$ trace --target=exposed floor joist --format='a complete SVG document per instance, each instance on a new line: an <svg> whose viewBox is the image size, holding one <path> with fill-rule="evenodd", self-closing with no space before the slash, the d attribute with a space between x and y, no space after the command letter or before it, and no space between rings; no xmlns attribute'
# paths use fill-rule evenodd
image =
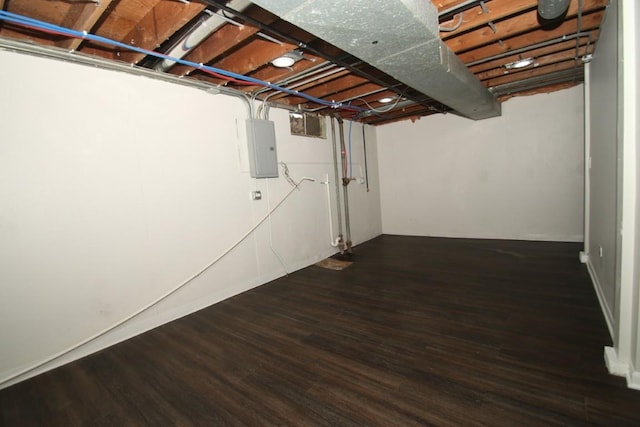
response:
<svg viewBox="0 0 640 427"><path fill-rule="evenodd" d="M222 0L194 0L187 2L168 0L109 0L74 2L63 0L0 0L0 4L7 11L81 31L87 31L126 44L150 50L170 48L181 42L180 38L189 33L205 9L233 22L220 25L201 43L187 53L183 59L201 65L197 67L175 64L166 71L172 74L233 88L277 104L333 114L335 110L293 94L276 93L259 85L242 85L202 71L202 66L207 65L270 83L279 83L331 103L335 102L367 110L373 109L386 112L382 114L373 110L355 117L367 123L379 124L436 113L449 108L405 86L392 77L250 3L234 13ZM542 25L537 15L537 0L486 0L482 2L470 2L466 0L432 0L446 22L440 22L443 27L460 26L452 31L441 31L441 38L488 88L499 87L531 93L527 84L518 85L518 81L549 77L551 87L580 83L581 57L594 53L608 0L571 0L564 20L552 26ZM42 32L5 23L0 25L0 37L16 38L151 68L161 61L119 47ZM273 59L295 49L301 50L304 58L288 68L276 68L270 63ZM327 61L343 68L336 73L304 73ZM519 70L507 69L506 65L527 57L534 58L531 66ZM389 96L407 98L398 103L395 111L385 111L392 105L380 103L379 99ZM346 119L354 117L354 111L338 110ZM579 68L569 76L564 71ZM568 78L566 82L557 82L558 78ZM299 74L304 80L295 80Z"/></svg>

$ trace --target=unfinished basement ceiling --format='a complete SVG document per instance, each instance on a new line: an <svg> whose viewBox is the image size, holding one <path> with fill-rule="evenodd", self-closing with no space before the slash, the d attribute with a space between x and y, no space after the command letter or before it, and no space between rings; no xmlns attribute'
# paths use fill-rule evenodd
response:
<svg viewBox="0 0 640 427"><path fill-rule="evenodd" d="M217 86L232 88L270 103L327 114L336 112L344 117L375 125L451 111L451 106L433 98L423 89L409 86L407 80L389 74L346 51L292 24L248 1L187 0L0 0L3 19L0 23L0 40L5 47L18 40L69 52L130 64ZM608 0L570 0L567 12L555 21L544 21L538 14L538 0L432 0L438 14L440 38L463 65L500 101L513 96L555 91L583 82L584 63L594 51ZM26 22L27 17L65 28L96 35L121 44L115 45L106 40L76 38L54 28ZM186 51L182 58L187 64L175 64L142 52L129 50L125 45L179 57ZM295 63L285 68L275 67L271 61L288 54ZM257 83L268 82L288 91L282 92ZM530 59L529 64L516 69L516 61ZM199 44L195 33L202 34ZM416 69L415 74L428 71Z"/></svg>

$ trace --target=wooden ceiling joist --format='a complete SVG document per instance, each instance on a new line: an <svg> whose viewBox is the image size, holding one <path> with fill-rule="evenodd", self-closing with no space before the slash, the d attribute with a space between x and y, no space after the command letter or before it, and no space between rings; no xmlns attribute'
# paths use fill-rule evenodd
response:
<svg viewBox="0 0 640 427"><path fill-rule="evenodd" d="M588 49L586 46L582 46L576 51L575 49L571 49L540 57L536 57L534 64L529 68L535 68L554 64L559 62L563 62L569 60L581 60L580 58L588 53L594 52L591 45ZM477 77L482 81L506 75L512 75L521 72L527 71L529 69L516 69L508 70L504 68L497 68L477 74Z"/></svg>
<svg viewBox="0 0 640 427"><path fill-rule="evenodd" d="M116 0L112 2L112 6L102 19L100 19L95 29L95 33L101 36L129 44L130 40L125 40L125 36L130 33L141 20L162 0L136 0L134 1Z"/></svg>
<svg viewBox="0 0 640 427"><path fill-rule="evenodd" d="M576 85L576 82L564 82L562 83L554 84L543 87L527 90L522 91L515 94L508 94L497 97L500 102L504 102L513 97L518 96L527 96L544 93L550 93L559 90L570 88Z"/></svg>
<svg viewBox="0 0 640 427"><path fill-rule="evenodd" d="M567 50L575 49L576 43L577 43L581 46L589 45L592 52L595 45L593 38L591 40L587 37L582 37L575 39L561 42L535 49L523 51L523 52L479 64L468 68L473 73L477 74L488 71L493 69L502 67L506 64L511 63L524 58L537 58Z"/></svg>
<svg viewBox="0 0 640 427"><path fill-rule="evenodd" d="M276 83L292 75L299 74L308 70L325 61L318 56L308 55L304 55L306 58L297 62L290 68L265 67L249 75L252 77L264 81ZM249 86L244 89L250 91L255 90L256 86Z"/></svg>
<svg viewBox="0 0 640 427"><path fill-rule="evenodd" d="M257 28L245 25L241 27L229 24L226 24L186 55L182 59L196 63L207 64L213 60L223 55L238 45L243 43L259 31ZM170 73L182 76L190 74L195 68L190 66L182 65L176 65L170 69Z"/></svg>
<svg viewBox="0 0 640 427"><path fill-rule="evenodd" d="M372 94L366 95L362 95L362 97L353 98L349 99L344 97L343 94L352 91L362 91L363 84L343 92L337 93L329 99L325 97L324 101L333 102L338 102L346 104L350 106L359 107L366 109L370 108L365 104L367 103L374 107L377 105L381 108L389 104L378 103L378 99L387 96L393 96L397 93L382 89Z"/></svg>
<svg viewBox="0 0 640 427"><path fill-rule="evenodd" d="M257 98L285 106L296 105L326 114L330 113L376 125L420 117L451 110L428 96L404 85L389 75L249 2L241 11L230 11L225 0L86 0L0 0L0 7L9 12L97 35L147 50L170 49L180 43L205 9L221 14L221 8L234 23L219 21L206 38L183 57L195 66L174 65L167 72L189 79L203 80L215 85L225 84ZM582 56L593 52L609 0L570 0L569 10L558 24L542 26L537 15L538 0L486 0L481 4L464 0L430 0L442 12L457 7L466 8L441 26L459 26L452 31L440 31L441 38L483 83L502 99L522 93L539 93L549 87L558 88L576 84L584 79ZM152 69L158 62L142 60L147 55L116 47L108 43L78 40L10 23L3 23L0 27L0 36L32 41L42 45L52 45L112 60L124 61ZM266 82L276 83L327 102L339 102L365 109L385 111L392 105L378 102L385 95L402 96L415 104L401 100L399 105L382 114L372 112L363 114L352 111L329 108L321 102L315 103L296 93L288 94L254 85L244 85L206 73L194 64L208 65ZM277 68L269 62L290 50L301 50L305 58L286 68ZM534 65L523 69L507 69L506 65L524 58L534 58Z"/></svg>
<svg viewBox="0 0 640 427"><path fill-rule="evenodd" d="M384 88L376 84L370 83L367 83L354 87L349 88L343 91L339 92L334 95L335 101L340 102L348 102L351 100L357 99L357 97L364 96L373 92L382 93ZM382 97L382 95L379 96Z"/></svg>
<svg viewBox="0 0 640 427"><path fill-rule="evenodd" d="M148 13L136 25L123 39L124 42L143 49L151 50L155 49L177 31L189 22L203 10L205 6L196 2L183 3L167 1L163 1L159 3ZM136 64L147 55L142 53L132 52L123 52L121 59L127 62Z"/></svg>
<svg viewBox="0 0 640 427"><path fill-rule="evenodd" d="M522 93L526 93L536 89L543 89L555 85L567 83L574 85L578 84L584 81L584 69L581 67L572 67L567 69L544 75L531 77L526 79L503 84L493 88L495 95L499 98L508 95L515 95L519 96Z"/></svg>
<svg viewBox="0 0 640 427"><path fill-rule="evenodd" d="M7 0L5 2L4 9L12 13L25 16L50 23L59 25L66 14L70 6L69 2L55 2L48 0Z"/></svg>
<svg viewBox="0 0 640 427"><path fill-rule="evenodd" d="M416 117L416 118L435 113L435 112L428 109L421 105L416 105L407 107L376 115L375 114L365 118L365 122L368 124L374 125L382 123L388 123L410 117Z"/></svg>
<svg viewBox="0 0 640 427"><path fill-rule="evenodd" d="M0 26L2 29L2 36L7 38L14 39L19 39L26 40L30 42L37 43L46 46L54 46L56 42L63 39L59 37L55 39L50 39L42 40L39 38L39 34L35 31L21 27L14 26L10 24L4 24Z"/></svg>
<svg viewBox="0 0 640 427"><path fill-rule="evenodd" d="M343 77L337 78L325 83L313 87L304 91L306 94L331 101L335 100L336 95L344 90L368 82L365 78L351 74L350 74ZM304 98L289 96L283 99L284 102L290 105L296 105L305 102Z"/></svg>
<svg viewBox="0 0 640 427"><path fill-rule="evenodd" d="M390 111L394 110L395 99L393 98L397 96L396 92L388 91L383 91L381 92L357 98L351 101L349 105L360 107L366 109L371 108L378 110L386 111ZM389 97L393 99L393 101L389 103L381 103L379 100L385 97Z"/></svg>
<svg viewBox="0 0 640 427"><path fill-rule="evenodd" d="M582 68L576 66L576 61L572 60L565 61L521 72L516 75L512 74L494 78L485 81L485 83L488 87L492 87L520 80L546 75L573 68Z"/></svg>
<svg viewBox="0 0 640 427"><path fill-rule="evenodd" d="M454 31L440 33L442 39L446 40L459 35L489 24L517 14L521 12L537 8L538 0L493 0L485 3L487 13L484 12L482 6L476 6L461 13L463 21L459 28ZM449 25L447 22L442 25ZM456 22L455 18L451 21Z"/></svg>
<svg viewBox="0 0 640 427"><path fill-rule="evenodd" d="M502 43L496 42L468 51L458 55L459 59L464 63L468 63L508 52L512 50L523 48L531 45L551 40L565 36L575 34L577 29L577 18L567 20L567 21L553 30L543 30L539 29L531 32L512 37L502 40ZM588 15L582 18L582 29L586 32L597 28L602 20L604 12L600 11Z"/></svg>
<svg viewBox="0 0 640 427"><path fill-rule="evenodd" d="M290 89L310 94L313 96L322 97L322 95L319 90L329 91L329 93L334 93L330 91L339 88L346 87L353 82L349 79L343 79L346 77L352 76L349 70L338 68L334 69L332 73L320 73L322 75L310 81L297 82L292 86L286 86ZM284 93L277 93L269 97L274 100L281 99L287 97L292 97L284 101L290 104L292 102L295 104L299 103L303 99Z"/></svg>
<svg viewBox="0 0 640 427"><path fill-rule="evenodd" d="M70 6L60 25L67 28L83 31L91 32L94 26L103 15L112 3L113 0L102 0L99 4L89 3L75 3ZM55 46L70 50L75 50L80 46L83 41L82 39L70 39L58 41Z"/></svg>
<svg viewBox="0 0 640 427"><path fill-rule="evenodd" d="M493 28L486 26L451 39L445 42L450 49L456 53L461 53L488 44L511 37L515 35L537 30L545 31L538 20L538 14L537 9L535 9L495 23ZM585 22L591 12L604 9L609 0L585 0L583 7L580 26L584 29L588 29L593 28L592 24ZM577 17L578 5L576 0L570 4L567 15L570 22L574 22L574 27L572 32L578 32L578 21ZM597 26L600 21L595 24Z"/></svg>
<svg viewBox="0 0 640 427"><path fill-rule="evenodd" d="M226 56L220 60L212 64L214 67L239 74L248 74L267 64L274 59L296 48L294 45L287 43L278 44L264 39L256 39L253 42L242 47L236 51Z"/></svg>

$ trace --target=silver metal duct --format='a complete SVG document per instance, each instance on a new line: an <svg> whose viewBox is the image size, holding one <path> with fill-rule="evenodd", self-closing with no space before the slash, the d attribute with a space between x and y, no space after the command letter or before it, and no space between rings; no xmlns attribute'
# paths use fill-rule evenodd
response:
<svg viewBox="0 0 640 427"><path fill-rule="evenodd" d="M252 2L316 36L361 59L405 84L446 105L462 115L472 119L482 119L501 115L501 108L495 98L440 39L437 8L428 0L251 0Z"/></svg>

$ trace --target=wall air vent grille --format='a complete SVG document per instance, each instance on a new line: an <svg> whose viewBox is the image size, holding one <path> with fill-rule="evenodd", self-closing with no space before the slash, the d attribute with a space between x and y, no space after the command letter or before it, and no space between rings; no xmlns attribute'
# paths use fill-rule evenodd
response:
<svg viewBox="0 0 640 427"><path fill-rule="evenodd" d="M326 138L326 121L324 116L318 114L310 113L292 112L289 114L290 122L291 135L308 136L322 138Z"/></svg>

